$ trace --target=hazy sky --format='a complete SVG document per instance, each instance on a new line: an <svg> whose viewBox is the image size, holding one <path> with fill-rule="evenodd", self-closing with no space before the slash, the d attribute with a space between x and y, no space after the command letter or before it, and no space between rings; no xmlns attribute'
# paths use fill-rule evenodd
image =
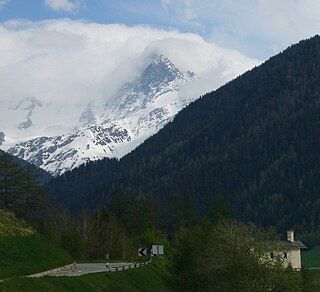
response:
<svg viewBox="0 0 320 292"><path fill-rule="evenodd" d="M124 82L133 80L146 65L146 57L153 53L161 53L170 58L179 69L192 71L202 78L191 94L200 94L213 89L290 45L300 40L317 34L320 29L320 0L314 0L81 0L0 0L0 100L28 97L33 97L47 101L84 101L111 96Z"/></svg>

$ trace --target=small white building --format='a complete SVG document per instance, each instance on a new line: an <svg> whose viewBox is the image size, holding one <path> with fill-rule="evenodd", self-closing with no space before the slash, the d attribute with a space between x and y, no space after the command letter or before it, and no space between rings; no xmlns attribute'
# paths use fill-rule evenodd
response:
<svg viewBox="0 0 320 292"><path fill-rule="evenodd" d="M288 230L287 233L287 240L285 241L280 241L277 245L277 249L280 250L283 257L285 266L289 266L290 265L293 269L297 270L301 270L301 249L305 249L307 247L299 240L295 240L294 235L294 231L292 230ZM271 257L273 256L273 253L270 253Z"/></svg>

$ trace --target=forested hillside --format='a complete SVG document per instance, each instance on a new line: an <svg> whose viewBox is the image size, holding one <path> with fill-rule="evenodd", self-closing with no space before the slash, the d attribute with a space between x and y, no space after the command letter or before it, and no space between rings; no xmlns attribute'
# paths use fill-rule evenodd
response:
<svg viewBox="0 0 320 292"><path fill-rule="evenodd" d="M200 215L207 213L216 195L223 195L231 206L235 217L241 220L250 220L263 225L274 225L282 228L293 227L306 234L315 235L320 222L319 214L320 208L320 73L320 37L316 36L289 48L263 64L213 92L207 94L180 112L172 122L134 151L119 161L107 159L97 162L90 163L55 179L51 184L51 196L57 201L77 212L84 207L94 209L99 205L107 204L112 191L118 187L130 195L144 194L152 197L162 206L167 206L171 193L178 193L183 197L194 202Z"/></svg>
<svg viewBox="0 0 320 292"><path fill-rule="evenodd" d="M0 151L0 210L13 212L20 218L32 221L36 220L43 216L48 206L46 199L47 192L44 186L51 177L49 174L33 165L26 162L2 151Z"/></svg>

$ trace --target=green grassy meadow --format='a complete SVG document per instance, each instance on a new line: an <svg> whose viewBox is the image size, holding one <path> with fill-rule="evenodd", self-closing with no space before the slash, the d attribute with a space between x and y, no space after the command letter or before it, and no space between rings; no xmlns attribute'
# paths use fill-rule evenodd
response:
<svg viewBox="0 0 320 292"><path fill-rule="evenodd" d="M302 267L307 268L320 268L320 248L318 247L311 250L301 252Z"/></svg>
<svg viewBox="0 0 320 292"><path fill-rule="evenodd" d="M74 260L66 251L53 245L45 238L23 222L15 218L12 214L1 212L0 215L0 279L3 279L22 276L37 273L72 263Z"/></svg>
<svg viewBox="0 0 320 292"><path fill-rule="evenodd" d="M301 254L302 266L303 268L302 273L304 281L304 287L303 291L306 292L311 292L320 291L320 270L314 268L319 268L320 266L320 248L315 248L311 250L303 251Z"/></svg>

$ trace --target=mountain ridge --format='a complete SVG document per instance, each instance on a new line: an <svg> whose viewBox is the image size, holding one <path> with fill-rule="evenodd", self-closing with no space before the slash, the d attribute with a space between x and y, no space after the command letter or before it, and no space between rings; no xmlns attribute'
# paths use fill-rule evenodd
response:
<svg viewBox="0 0 320 292"><path fill-rule="evenodd" d="M192 72L181 73L170 60L163 55L159 55L145 68L139 79L134 82L125 84L119 93L117 98L103 104L88 104L81 114L77 126L70 132L56 136L40 137L19 143L8 149L9 153L32 163L48 171L52 174L57 175L89 161L109 157L120 158L129 152L173 118L178 111L192 101L177 95L180 87L194 80L195 76ZM16 107L27 111L26 120L18 125L18 128L26 129L32 126L32 110L37 106L43 106L34 99L22 100Z"/></svg>
<svg viewBox="0 0 320 292"><path fill-rule="evenodd" d="M299 231L311 232L311 222L317 225L318 220L314 214L319 211L316 203L319 184L320 146L318 140L320 125L319 103L320 81L317 73L320 68L320 37L316 36L292 46L278 55L273 57L262 65L244 74L215 91L205 95L180 112L174 120L132 152L119 161L106 159L100 162L88 164L53 181L51 192L54 199L76 211L84 205L94 209L98 204L105 205L113 188L120 187L131 195L148 194L153 196L161 206L165 207L169 194L175 190L181 193L183 197L192 197L200 213L206 213L215 196L219 194L223 195L232 207L236 218L243 220L250 220L263 225L275 225L281 228L295 227ZM77 195L77 200L67 196L68 188L66 184L71 184L73 192ZM301 222L301 214L308 204L311 213Z"/></svg>

